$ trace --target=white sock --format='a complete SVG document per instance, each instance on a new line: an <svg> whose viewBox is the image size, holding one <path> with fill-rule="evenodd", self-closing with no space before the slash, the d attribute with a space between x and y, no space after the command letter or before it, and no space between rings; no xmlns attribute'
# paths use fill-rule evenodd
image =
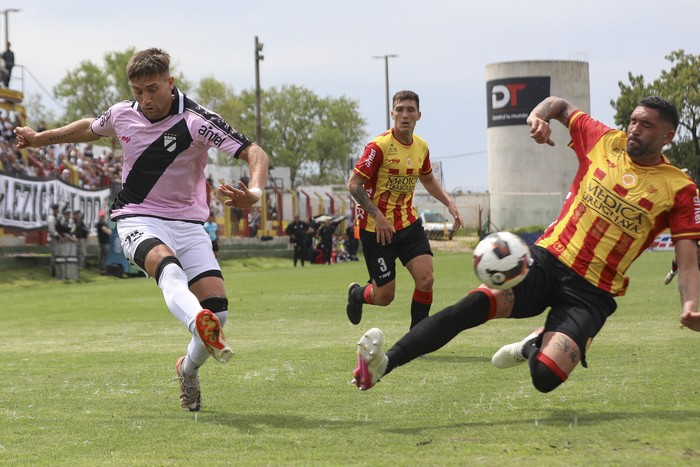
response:
<svg viewBox="0 0 700 467"><path fill-rule="evenodd" d="M182 363L181 368L181 373L184 377L187 384L193 384L198 374L198 367L190 360L189 356L186 356Z"/></svg>
<svg viewBox="0 0 700 467"><path fill-rule="evenodd" d="M189 290L187 282L187 277L183 269L178 265L174 263L170 263L165 266L162 271L159 279L158 284L162 291L167 306L173 315L185 325L191 334L195 334L195 320L196 316L202 309L200 304L195 295Z"/></svg>

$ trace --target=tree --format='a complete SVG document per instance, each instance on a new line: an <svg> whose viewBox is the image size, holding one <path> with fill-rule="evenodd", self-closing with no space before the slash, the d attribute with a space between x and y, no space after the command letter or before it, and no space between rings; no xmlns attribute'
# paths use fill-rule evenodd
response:
<svg viewBox="0 0 700 467"><path fill-rule="evenodd" d="M42 100L40 94L29 93L23 102L26 110L27 120L26 125L36 128L43 122L50 128L60 125L56 124L57 118L54 111L45 107L42 103Z"/></svg>
<svg viewBox="0 0 700 467"><path fill-rule="evenodd" d="M220 115L228 123L235 128L239 130L240 124L241 114L243 110L243 104L239 98L234 93L233 88L229 88L226 84L211 77L204 77L195 88L196 99L199 104ZM228 157L224 152L218 152L218 156L215 162L220 165L225 165L229 164Z"/></svg>
<svg viewBox="0 0 700 467"><path fill-rule="evenodd" d="M67 121L72 121L87 117L97 117L113 103L118 100L116 91L111 85L109 74L90 61L82 61L76 69L72 70L55 86L53 91L55 96L66 100L66 110L63 118Z"/></svg>
<svg viewBox="0 0 700 467"><path fill-rule="evenodd" d="M359 115L357 102L343 97L335 99L329 97L321 98L306 88L292 85L269 89L262 92L261 100L262 114L262 145L270 156L272 165L290 167L292 186L302 183L332 184L344 182L347 177L347 161L356 150L364 137L363 129L365 122ZM253 91L244 91L241 96L245 106L242 116L240 129L246 134L255 135L255 96Z"/></svg>
<svg viewBox="0 0 700 467"><path fill-rule="evenodd" d="M69 71L66 75L53 89L54 97L66 99L65 113L62 117L64 121L72 121L87 117L98 117L114 103L124 100L134 99L126 73L126 65L135 51L135 47L131 47L122 52L113 51L105 53L102 67L88 60L82 61L77 68ZM189 87L189 83L183 78L175 74L171 65L171 72L176 78L175 83L181 90L186 91Z"/></svg>
<svg viewBox="0 0 700 467"><path fill-rule="evenodd" d="M615 123L621 128L626 128L629 123L629 117L639 98L649 95L656 95L668 99L677 106L680 116L680 122L674 142L664 151L674 165L689 168L695 177L700 174L700 56L687 54L682 50L677 50L664 57L673 64L670 70L663 70L659 78L651 83L645 83L644 76L634 76L630 71L628 75L629 85L619 81L620 95L615 101L611 100L612 107L616 110Z"/></svg>

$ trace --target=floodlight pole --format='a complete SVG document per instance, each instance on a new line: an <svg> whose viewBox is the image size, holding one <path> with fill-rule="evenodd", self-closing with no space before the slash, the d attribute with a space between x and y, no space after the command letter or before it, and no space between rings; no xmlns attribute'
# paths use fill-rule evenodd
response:
<svg viewBox="0 0 700 467"><path fill-rule="evenodd" d="M9 41L9 26L8 17L9 13L15 12L19 12L22 10L14 8L10 8L2 11L4 15L5 38L5 45L10 42Z"/></svg>
<svg viewBox="0 0 700 467"><path fill-rule="evenodd" d="M389 91L389 69L388 64L389 58L395 58L399 56L395 54L386 54L379 56L373 56L373 58L378 59L383 59L385 63L385 84L386 106L386 129L390 129L391 127L390 119L391 107Z"/></svg>
<svg viewBox="0 0 700 467"><path fill-rule="evenodd" d="M259 62L265 58L261 53L263 49L264 44L260 43L257 36L255 36L255 106L256 104L255 113L255 122L256 126L255 130L256 136L256 143L262 146L261 110L261 100L260 79Z"/></svg>

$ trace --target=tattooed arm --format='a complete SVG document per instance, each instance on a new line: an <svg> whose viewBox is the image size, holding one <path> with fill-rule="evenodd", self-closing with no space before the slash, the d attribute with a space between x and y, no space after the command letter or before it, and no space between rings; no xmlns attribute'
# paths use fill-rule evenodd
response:
<svg viewBox="0 0 700 467"><path fill-rule="evenodd" d="M394 233L395 229L368 196L364 188L365 179L357 173L353 172L348 181L348 190L355 200L365 211L368 215L374 218L375 222L377 242L384 245L390 243Z"/></svg>
<svg viewBox="0 0 700 467"><path fill-rule="evenodd" d="M102 137L92 132L91 125L94 118L85 118L55 129L38 132L29 127L19 127L15 128L16 142L18 148L34 147L38 147L56 144L87 142L96 141Z"/></svg>
<svg viewBox="0 0 700 467"><path fill-rule="evenodd" d="M530 127L530 136L539 144L547 144L554 147L555 143L551 139L551 129L549 123L550 119L556 119L565 125L570 115L576 111L576 107L566 100L562 98L552 96L547 98L535 107L527 118L527 122Z"/></svg>
<svg viewBox="0 0 700 467"><path fill-rule="evenodd" d="M698 248L695 240L684 239L674 242L675 246L675 251L678 264L679 279L678 286L681 300L682 310L680 318L681 325L688 328L696 331L700 331L700 314L698 311L698 302L700 291L700 277L698 272L697 249Z"/></svg>

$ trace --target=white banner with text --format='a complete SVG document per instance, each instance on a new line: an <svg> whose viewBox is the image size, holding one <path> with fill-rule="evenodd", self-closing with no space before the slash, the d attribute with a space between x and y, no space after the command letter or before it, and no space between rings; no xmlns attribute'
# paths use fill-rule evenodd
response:
<svg viewBox="0 0 700 467"><path fill-rule="evenodd" d="M80 210L83 214L83 220L89 227L93 227L98 219L98 214L101 209L107 210L109 206L110 192L109 188L97 190L87 190L69 185L58 179L16 178L0 174L0 226L16 228L23 230L33 230L45 228L47 216L51 213L51 204L58 204L60 211L67 209L71 211Z"/></svg>

